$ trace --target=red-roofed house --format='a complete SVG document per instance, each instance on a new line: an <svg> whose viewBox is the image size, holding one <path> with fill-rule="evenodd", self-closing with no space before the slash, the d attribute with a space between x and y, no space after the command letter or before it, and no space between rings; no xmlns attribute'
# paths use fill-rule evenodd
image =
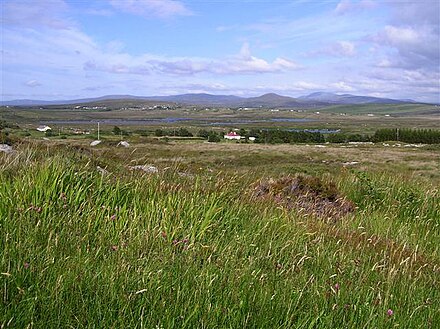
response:
<svg viewBox="0 0 440 329"><path fill-rule="evenodd" d="M228 134L224 135L225 140L226 139L233 140L240 140L241 138L241 136L235 132L229 132Z"/></svg>

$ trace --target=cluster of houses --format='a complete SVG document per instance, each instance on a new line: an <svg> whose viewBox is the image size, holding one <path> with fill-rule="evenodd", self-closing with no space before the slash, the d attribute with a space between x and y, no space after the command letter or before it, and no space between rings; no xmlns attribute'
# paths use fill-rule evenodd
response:
<svg viewBox="0 0 440 329"><path fill-rule="evenodd" d="M240 136L237 132L233 131L232 131L225 135L224 134L224 139L232 140L236 140L245 139L245 137L244 136ZM255 141L256 138L254 137L248 137L249 141Z"/></svg>
<svg viewBox="0 0 440 329"><path fill-rule="evenodd" d="M90 133L90 131L86 130L84 130L76 128L70 128L71 132L76 135L89 135ZM53 129L49 126L45 125L41 125L35 129L38 131L43 132L51 131Z"/></svg>
<svg viewBox="0 0 440 329"><path fill-rule="evenodd" d="M237 132L233 131L232 131L225 135L224 134L224 139L231 140L239 140L247 138L244 136L240 136ZM38 127L37 130L41 132L46 132L51 130L53 129L49 126L46 125L42 125ZM76 134L89 134L91 133L87 131L83 131L76 129L75 128L73 132ZM251 136L252 137L248 137L248 140L251 141L255 141L256 138Z"/></svg>

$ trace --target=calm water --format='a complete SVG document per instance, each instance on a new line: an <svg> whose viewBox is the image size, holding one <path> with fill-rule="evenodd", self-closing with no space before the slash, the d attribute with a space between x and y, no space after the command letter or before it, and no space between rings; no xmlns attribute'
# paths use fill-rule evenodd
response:
<svg viewBox="0 0 440 329"><path fill-rule="evenodd" d="M215 121L207 119L172 117L167 118L136 119L127 120L117 119L88 120L54 120L39 122L42 124L73 124L77 125L88 124L97 124L97 123L109 125L145 125L183 122L186 121L191 121L196 122L201 125L213 126L218 125L237 125L242 124L263 123L286 122L311 122L316 120L309 119L279 118L257 119L235 119L220 121Z"/></svg>

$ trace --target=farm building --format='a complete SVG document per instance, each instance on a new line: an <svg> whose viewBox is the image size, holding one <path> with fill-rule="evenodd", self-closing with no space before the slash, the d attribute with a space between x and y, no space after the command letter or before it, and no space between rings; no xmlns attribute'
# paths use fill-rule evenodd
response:
<svg viewBox="0 0 440 329"><path fill-rule="evenodd" d="M49 130L52 130L51 127L50 127L46 125L42 125L38 127L37 130L41 132L45 132Z"/></svg>
<svg viewBox="0 0 440 329"><path fill-rule="evenodd" d="M241 138L241 136L235 132L229 132L228 134L224 135L225 140L226 139L233 140L240 140Z"/></svg>

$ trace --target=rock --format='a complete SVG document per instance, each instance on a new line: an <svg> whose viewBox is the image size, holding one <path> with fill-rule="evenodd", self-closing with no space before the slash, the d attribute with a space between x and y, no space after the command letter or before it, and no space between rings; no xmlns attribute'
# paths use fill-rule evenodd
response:
<svg viewBox="0 0 440 329"><path fill-rule="evenodd" d="M177 172L177 174L181 177L185 177L187 178L194 179L194 175L184 172Z"/></svg>
<svg viewBox="0 0 440 329"><path fill-rule="evenodd" d="M106 169L102 168L99 166L97 166L97 170L100 174L105 175L109 174L109 173Z"/></svg>
<svg viewBox="0 0 440 329"><path fill-rule="evenodd" d="M158 168L154 166L150 165L137 165L135 166L129 166L130 170L141 170L147 173L158 173Z"/></svg>
<svg viewBox="0 0 440 329"><path fill-rule="evenodd" d="M8 154L13 152L13 150L11 146L6 144L0 144L0 152L4 152Z"/></svg>
<svg viewBox="0 0 440 329"><path fill-rule="evenodd" d="M94 140L96 141L92 141L90 144L90 146L96 146L100 144L102 142L99 140Z"/></svg>
<svg viewBox="0 0 440 329"><path fill-rule="evenodd" d="M352 161L350 162L345 162L344 161L343 166L350 166L355 165L360 163L357 161Z"/></svg>
<svg viewBox="0 0 440 329"><path fill-rule="evenodd" d="M130 144L129 143L125 141L122 141L118 143L117 146L121 146L126 147L126 148L130 146Z"/></svg>

